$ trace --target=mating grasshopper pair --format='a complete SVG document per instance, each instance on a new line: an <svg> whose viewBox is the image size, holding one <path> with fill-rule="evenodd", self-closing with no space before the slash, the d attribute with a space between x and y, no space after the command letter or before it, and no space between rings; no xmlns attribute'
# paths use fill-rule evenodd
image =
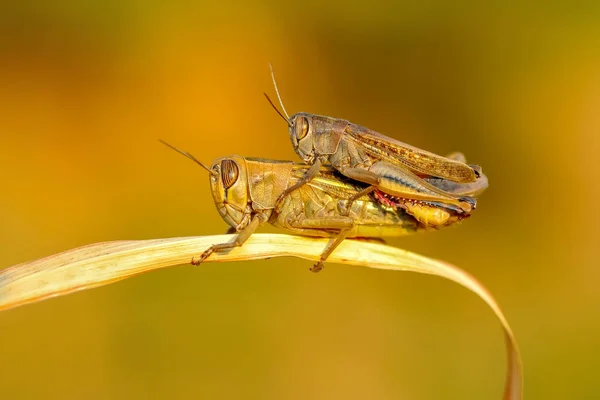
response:
<svg viewBox="0 0 600 400"><path fill-rule="evenodd" d="M344 120L304 113L287 116L273 76L276 92L286 117L269 101L288 124L290 137L295 150L305 163L299 163L233 156L217 159L209 168L187 153L163 143L195 161L209 172L213 198L220 215L238 234L233 242L214 245L191 263L198 265L215 251L227 250L242 245L261 224L268 223L298 234L333 238L311 271L319 272L330 253L346 238L366 237L373 238L400 236L419 231L448 226L469 216L476 204L475 197L487 188L487 179L479 167L467 164L463 155L459 153L444 157L413 147Z"/></svg>

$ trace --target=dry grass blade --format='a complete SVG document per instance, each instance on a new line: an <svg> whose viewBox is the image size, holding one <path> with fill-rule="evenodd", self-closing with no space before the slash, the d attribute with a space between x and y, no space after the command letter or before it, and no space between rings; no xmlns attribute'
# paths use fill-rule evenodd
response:
<svg viewBox="0 0 600 400"><path fill-rule="evenodd" d="M118 241L93 244L8 268L0 272L0 311L76 291L103 285L156 269L188 263L196 256L211 245L231 239L234 235L218 235L212 236L130 241ZM522 367L518 348L512 331L500 308L489 292L472 276L456 267L444 262L435 260L396 248L376 243L345 240L329 258L330 262L358 265L373 268L415 272L440 276L460 284L478 295L494 312L504 329L508 355L508 370L504 400L522 400ZM324 239L276 234L255 234L241 247L226 253L215 253L204 262L218 262L251 260L285 256L294 256L316 261L328 239Z"/></svg>

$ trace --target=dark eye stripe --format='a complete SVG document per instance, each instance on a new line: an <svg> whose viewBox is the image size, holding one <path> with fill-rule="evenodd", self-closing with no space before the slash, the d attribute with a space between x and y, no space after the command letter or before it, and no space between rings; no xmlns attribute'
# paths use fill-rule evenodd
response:
<svg viewBox="0 0 600 400"><path fill-rule="evenodd" d="M228 159L221 162L221 176L223 183L224 188L227 189L231 187L237 180L239 174L239 170L237 164L233 161Z"/></svg>

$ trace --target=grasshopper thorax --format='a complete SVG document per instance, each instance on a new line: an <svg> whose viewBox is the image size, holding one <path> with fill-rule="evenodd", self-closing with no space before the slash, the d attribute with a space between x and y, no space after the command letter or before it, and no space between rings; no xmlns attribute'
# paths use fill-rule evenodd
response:
<svg viewBox="0 0 600 400"><path fill-rule="evenodd" d="M331 155L336 153L344 134L344 131L349 121L302 112L293 115L289 120L289 130L291 141L296 152L302 159L305 163L312 164L317 157L326 160Z"/></svg>

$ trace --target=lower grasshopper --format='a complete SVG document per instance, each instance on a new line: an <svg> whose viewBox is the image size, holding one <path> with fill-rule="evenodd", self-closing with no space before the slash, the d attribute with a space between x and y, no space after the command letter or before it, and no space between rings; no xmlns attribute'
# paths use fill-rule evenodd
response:
<svg viewBox="0 0 600 400"><path fill-rule="evenodd" d="M198 258L191 261L196 266L216 251L228 250L240 246L263 224L267 223L297 234L333 238L322 253L318 263L310 269L314 272L320 271L329 255L344 239L361 237L376 238L405 235L418 231L433 229L405 212L412 207L421 207L415 212L423 219L428 219L441 208L432 203L411 204L408 200L396 198L386 194L380 198L375 197L379 192L357 196L367 187L363 183L349 180L330 167L322 167L316 177L306 184L282 198L276 210L277 199L289 188L301 181L310 167L305 164L235 156L216 159L209 169L191 155L166 144L170 147L195 161L209 172L211 189L215 205L220 215L238 234L232 242L213 245ZM450 225L465 217L462 213L444 209L445 217L444 225ZM458 193L461 188L454 188Z"/></svg>
<svg viewBox="0 0 600 400"><path fill-rule="evenodd" d="M423 178L430 177L458 183L474 183L481 175L481 168L474 165L468 165L461 156L452 158L440 156L414 147L345 120L301 112L289 117L281 99L271 67L272 78L279 101L285 116L275 106L267 96L267 99L289 126L289 133L294 149L304 162L312 166L301 180L281 194L281 199L294 190L307 183L317 175L322 165L330 165L344 175L350 178L370 185L352 198L350 202L370 191L379 190L390 195L401 198L436 203L441 207L458 208L463 214L468 215L476 205L475 198L448 191L434 185Z"/></svg>

